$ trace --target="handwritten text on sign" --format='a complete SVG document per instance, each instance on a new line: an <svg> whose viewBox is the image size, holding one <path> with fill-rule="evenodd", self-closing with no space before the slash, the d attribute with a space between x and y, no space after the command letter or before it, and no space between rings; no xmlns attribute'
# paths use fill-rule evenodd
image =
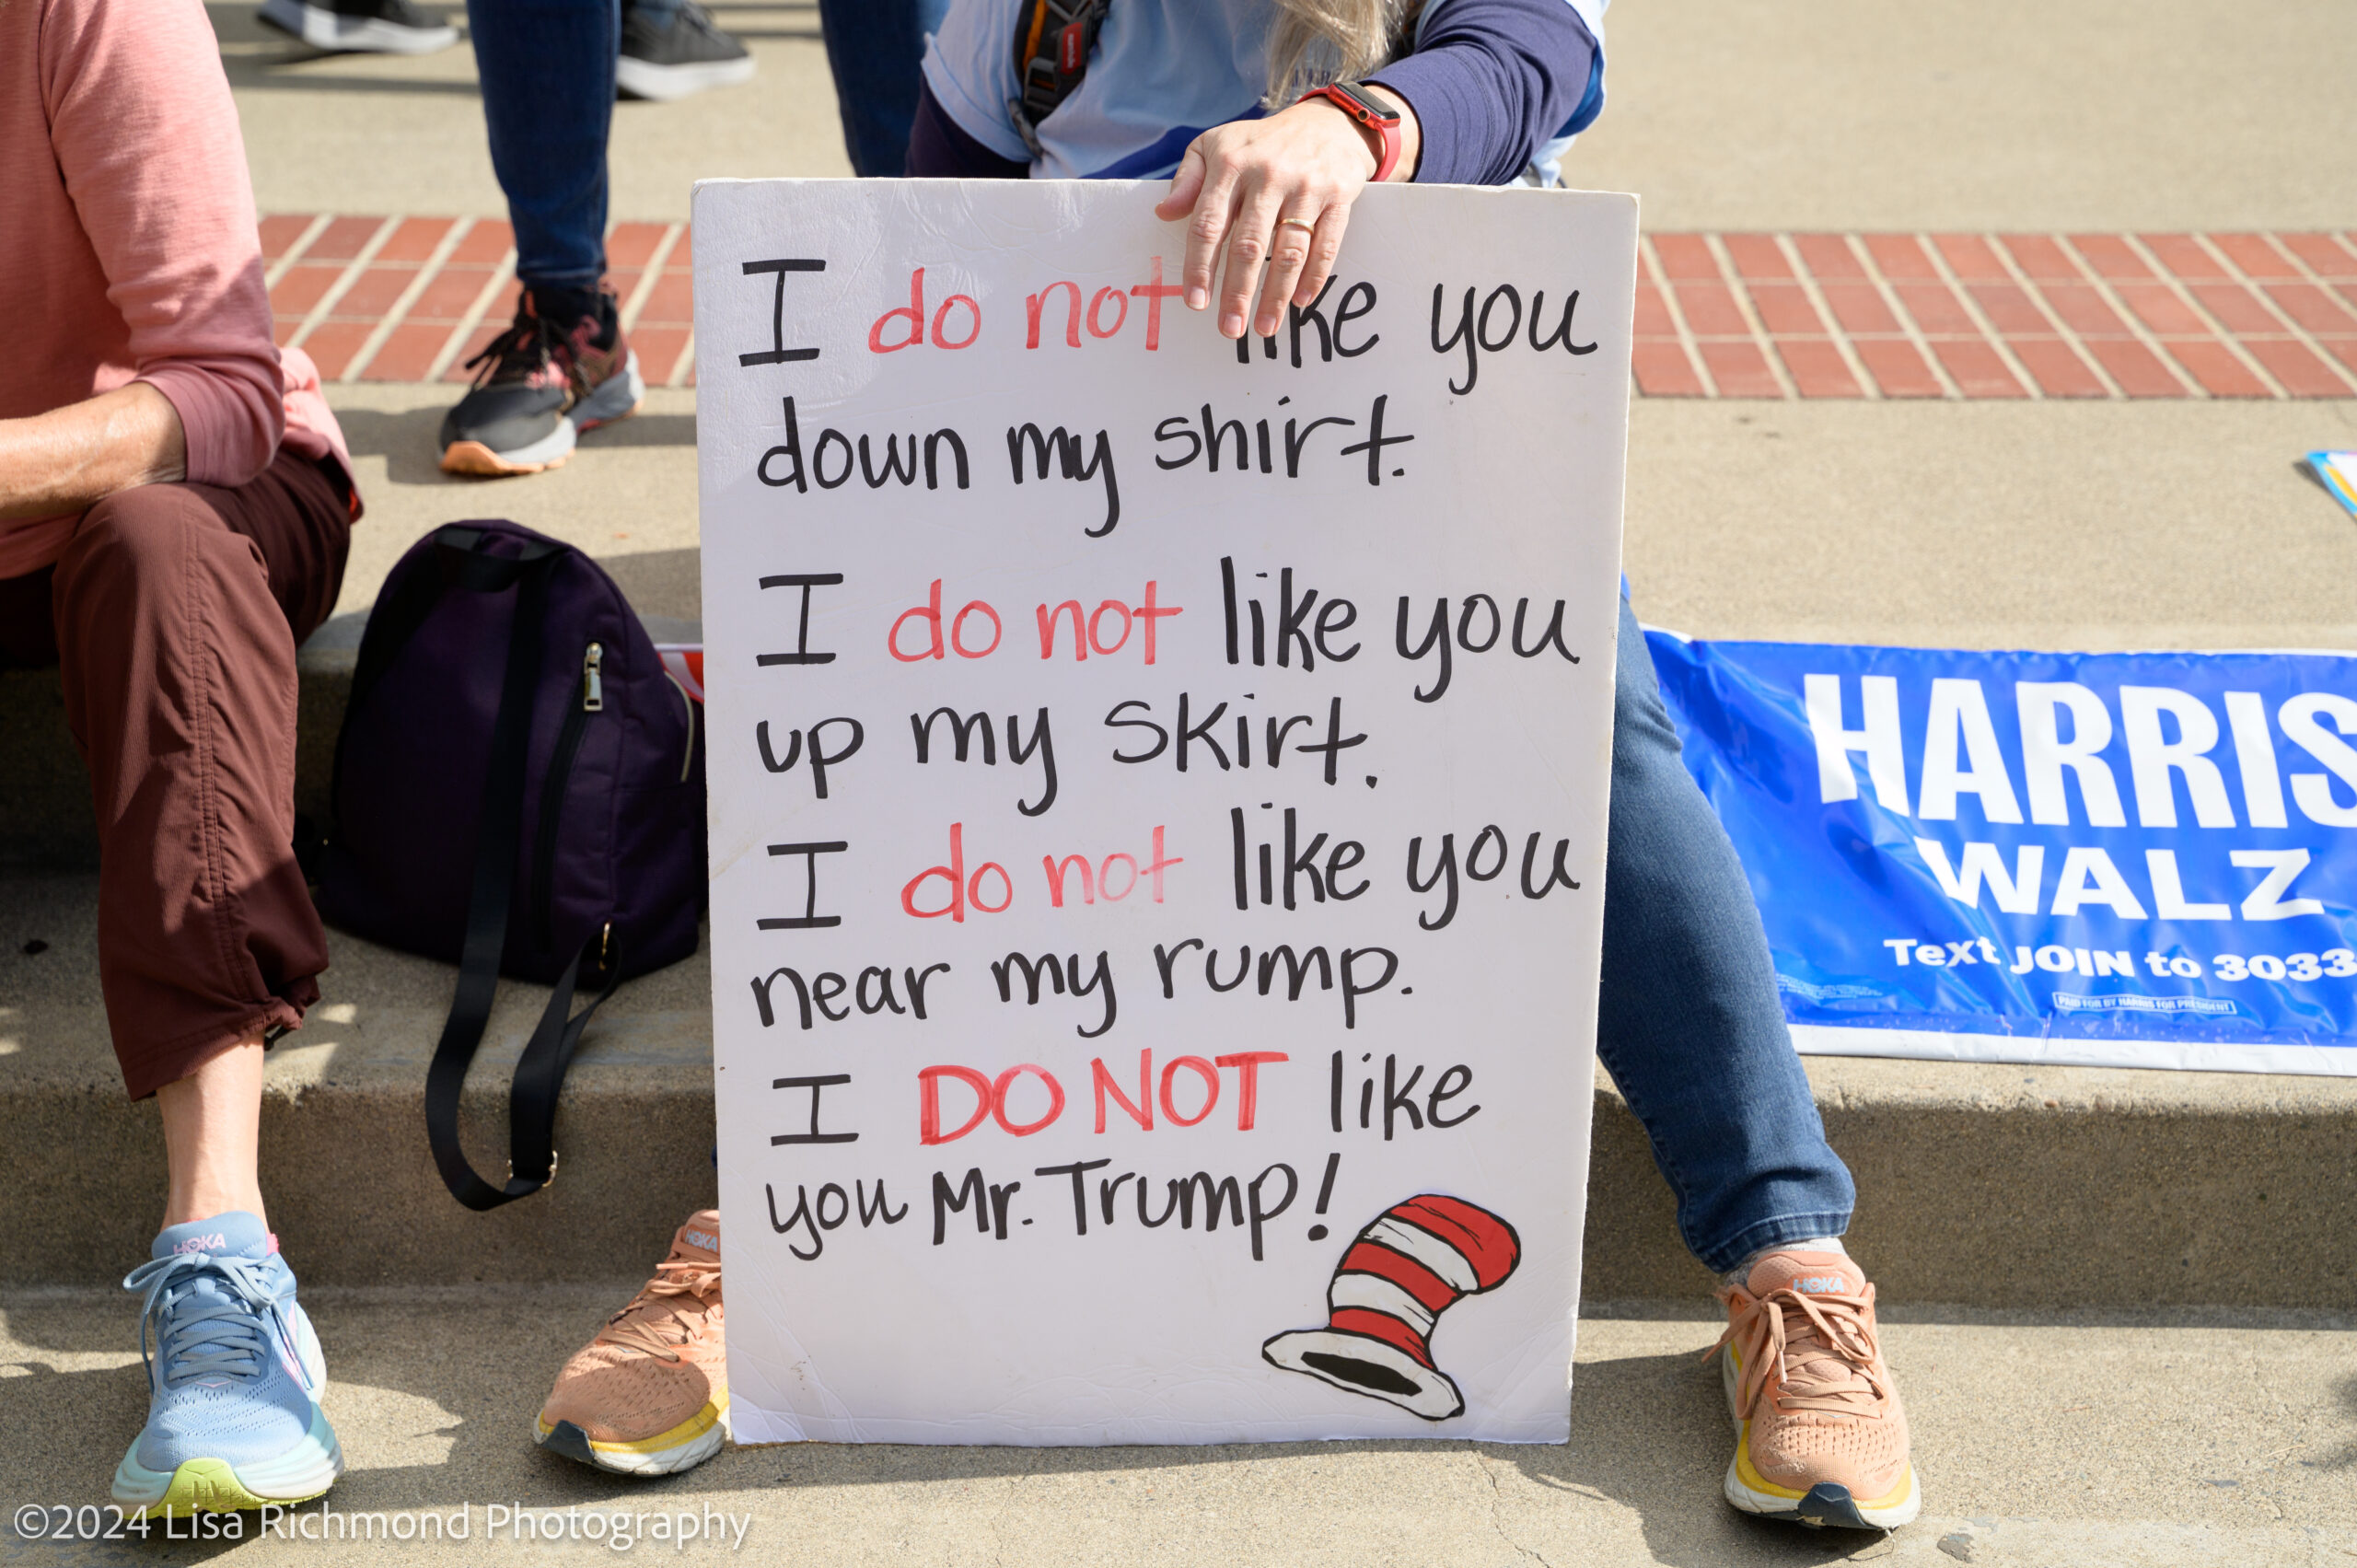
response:
<svg viewBox="0 0 2357 1568"><path fill-rule="evenodd" d="M1155 190L1126 184L775 181L701 185L694 204L717 1078L736 1431L741 1441L1180 1442L1386 1434L1562 1440L1576 1294L1600 922L1635 226L1626 197L1383 188L1359 203L1339 276L1272 338L1229 343L1177 301L1183 232L1151 217Z"/></svg>

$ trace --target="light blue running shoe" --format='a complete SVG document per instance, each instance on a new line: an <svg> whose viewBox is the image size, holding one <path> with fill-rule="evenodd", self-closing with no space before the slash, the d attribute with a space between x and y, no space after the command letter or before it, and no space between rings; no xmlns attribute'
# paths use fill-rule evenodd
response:
<svg viewBox="0 0 2357 1568"><path fill-rule="evenodd" d="M340 1446L318 1400L325 1385L324 1361L316 1333L296 1297L296 1283L257 1215L236 1211L165 1229L153 1243L152 1259L125 1277L124 1287L145 1294L141 1344L150 1376L151 1403L146 1426L128 1449L113 1481L112 1500L137 1516L180 1516L292 1504L324 1494L343 1469Z"/></svg>

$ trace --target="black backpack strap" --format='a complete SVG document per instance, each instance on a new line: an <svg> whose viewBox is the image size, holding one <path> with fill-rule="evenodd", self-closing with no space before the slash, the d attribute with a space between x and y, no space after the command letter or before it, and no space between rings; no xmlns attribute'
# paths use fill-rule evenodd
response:
<svg viewBox="0 0 2357 1568"><path fill-rule="evenodd" d="M1012 122L1035 157L1044 156L1036 128L1080 86L1110 0L1025 0L1018 7L1013 45L1019 91L1007 106Z"/></svg>
<svg viewBox="0 0 2357 1568"><path fill-rule="evenodd" d="M478 836L460 971L453 1004L428 1073L424 1098L428 1139L437 1168L455 1198L471 1210L485 1211L532 1193L554 1176L552 1128L561 1085L584 1026L614 989L619 968L609 947L610 927L592 935L563 971L519 1063L511 1092L511 1167L505 1186L494 1188L473 1172L460 1147L457 1117L467 1072L481 1043L497 989L514 885L532 711L541 672L548 582L559 547L542 547L520 558L477 554L471 540L449 540L451 586L481 593L517 587L500 703L478 817ZM586 961L606 972L605 987L578 1016L569 1016L579 973Z"/></svg>

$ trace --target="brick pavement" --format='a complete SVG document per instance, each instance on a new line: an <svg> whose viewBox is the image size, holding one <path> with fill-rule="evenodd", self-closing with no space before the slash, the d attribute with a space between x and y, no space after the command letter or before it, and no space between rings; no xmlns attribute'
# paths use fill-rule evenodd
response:
<svg viewBox="0 0 2357 1568"><path fill-rule="evenodd" d="M1633 362L1636 388L1643 396L1735 399L2301 399L2357 397L2357 237L2349 233L1804 234L1653 233L1643 239ZM467 380L466 362L506 323L514 305L512 234L503 221L410 215L272 215L261 226L279 343L306 347L329 382ZM690 240L684 224L622 223L609 237L610 276L649 384L694 384Z"/></svg>

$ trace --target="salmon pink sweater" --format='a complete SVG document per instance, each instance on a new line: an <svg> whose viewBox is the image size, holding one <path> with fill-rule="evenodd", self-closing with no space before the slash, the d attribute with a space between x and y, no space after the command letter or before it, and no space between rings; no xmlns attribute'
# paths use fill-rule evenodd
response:
<svg viewBox="0 0 2357 1568"><path fill-rule="evenodd" d="M0 306L6 313L0 418L34 416L143 379L170 401L185 431L188 481L234 488L258 477L281 445L351 470L343 441L307 354L275 348L251 192L235 107L201 0L0 0ZM70 516L0 522L0 579L26 575L56 561L79 521Z"/></svg>

